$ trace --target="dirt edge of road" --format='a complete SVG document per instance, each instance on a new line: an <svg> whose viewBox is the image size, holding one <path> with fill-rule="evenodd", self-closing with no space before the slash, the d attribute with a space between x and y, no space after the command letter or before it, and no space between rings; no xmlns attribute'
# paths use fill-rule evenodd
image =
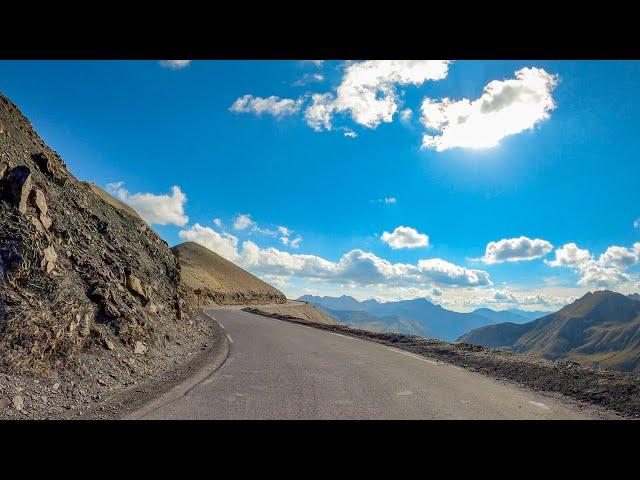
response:
<svg viewBox="0 0 640 480"><path fill-rule="evenodd" d="M448 363L538 392L555 396L571 401L609 411L626 418L640 418L640 374L611 371L582 366L573 362L544 360L501 350L491 349L465 343L455 344L412 335L393 333L380 333L357 329L341 325L329 325L305 321L292 316L271 314L254 307L241 309L246 312L325 330L336 332L390 346L436 360Z"/></svg>
<svg viewBox="0 0 640 480"><path fill-rule="evenodd" d="M225 362L229 353L229 343L225 332L218 322L203 311L197 315L204 316L211 325L213 332L211 340L207 347L187 361L178 365L174 368L167 370L143 383L138 384L112 396L83 415L81 419L104 419L141 420L147 414L186 394L193 388L216 372Z"/></svg>

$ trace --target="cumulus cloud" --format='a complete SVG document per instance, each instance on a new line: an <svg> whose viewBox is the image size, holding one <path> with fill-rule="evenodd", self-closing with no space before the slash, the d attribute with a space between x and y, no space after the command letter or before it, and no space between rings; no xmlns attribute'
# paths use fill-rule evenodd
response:
<svg viewBox="0 0 640 480"><path fill-rule="evenodd" d="M297 87L301 87L313 82L321 82L325 79L323 74L319 73L307 73L297 80L290 85Z"/></svg>
<svg viewBox="0 0 640 480"><path fill-rule="evenodd" d="M238 249L238 239L233 235L215 232L213 229L197 224L178 233L181 239L197 242L246 268L256 274L269 275L288 276L339 283L359 285L418 286L424 287L438 285L450 287L471 287L491 285L488 273L480 270L470 270L441 259L422 260L416 265L390 262L371 253L356 249L344 254L336 263L314 255L289 253L273 247L263 249L253 242L249 241L242 242L242 248ZM289 241L296 243L298 238Z"/></svg>
<svg viewBox="0 0 640 480"><path fill-rule="evenodd" d="M266 114L279 118L290 115L294 115L300 111L303 101L302 99L281 98L276 96L271 96L266 98L258 97L251 95L245 95L235 100L229 110L235 113L252 113L259 116Z"/></svg>
<svg viewBox="0 0 640 480"><path fill-rule="evenodd" d="M554 308L558 308L566 305L576 300L575 296L562 297L540 293L514 293L508 290L501 290L497 289L492 292L491 296L487 297L482 296L469 300L467 303L483 305L489 305L493 304L505 306L515 306L519 307L526 306L540 306Z"/></svg>
<svg viewBox="0 0 640 480"><path fill-rule="evenodd" d="M634 228L640 228L640 218L639 218L634 221Z"/></svg>
<svg viewBox="0 0 640 480"><path fill-rule="evenodd" d="M222 227L223 224L221 219L219 218L215 218L213 221L214 225L218 227Z"/></svg>
<svg viewBox="0 0 640 480"><path fill-rule="evenodd" d="M577 285L586 286L591 286L599 288L611 288L635 281L635 277L623 271L640 262L640 242L635 242L631 248L616 246L610 246L596 261L589 250L581 249L574 243L569 243L556 250L554 260L545 262L552 267L566 267L581 275Z"/></svg>
<svg viewBox="0 0 640 480"><path fill-rule="evenodd" d="M562 267L577 268L592 260L592 256L589 250L581 249L574 243L568 243L555 250L555 259L550 261L545 261L549 266L556 267Z"/></svg>
<svg viewBox="0 0 640 480"><path fill-rule="evenodd" d="M421 234L411 227L399 226L391 233L384 231L381 236L382 241L388 245L393 249L401 249L405 248L409 249L423 247L427 247L429 244L429 237L425 234Z"/></svg>
<svg viewBox="0 0 640 480"><path fill-rule="evenodd" d="M629 248L617 246L611 246L600 256L598 261L599 265L606 267L611 266L621 269L625 269L639 262L640 260L640 242L636 242L631 249Z"/></svg>
<svg viewBox="0 0 640 480"><path fill-rule="evenodd" d="M485 148L497 146L503 138L532 128L538 123L550 117L550 111L556 108L552 93L557 81L557 76L547 73L543 68L521 68L515 72L515 78L501 81L495 80L486 85L482 95L477 99L452 100L448 98L440 100L425 98L421 106L422 122L427 129L438 133L434 135L425 134L423 138L423 148L432 148L439 152L456 147L467 148Z"/></svg>
<svg viewBox="0 0 640 480"><path fill-rule="evenodd" d="M437 284L443 285L460 286L476 286L491 285L488 272L478 270L472 270L459 266L438 258L423 260L418 261L418 268L421 274L427 279Z"/></svg>
<svg viewBox="0 0 640 480"><path fill-rule="evenodd" d="M139 193L131 194L124 187L124 182L116 182L107 184L107 191L121 201L132 207L144 220L150 224L165 225L169 224L179 226L183 226L187 224L189 219L184 212L184 206L187 200L186 196L178 186L172 186L170 195L165 194L157 195L150 193Z"/></svg>
<svg viewBox="0 0 640 480"><path fill-rule="evenodd" d="M191 62L191 60L162 60L159 62L162 67L173 69L182 69L188 67Z"/></svg>
<svg viewBox="0 0 640 480"><path fill-rule="evenodd" d="M234 263L240 258L237 250L238 238L228 233L219 233L208 227L204 227L197 223L188 229L179 231L179 238L185 241L195 242L211 250Z"/></svg>
<svg viewBox="0 0 640 480"><path fill-rule="evenodd" d="M310 127L316 131L328 130L332 130L332 118L335 110L334 97L331 93L320 94L318 93L311 94L311 105L306 109L304 114L306 122Z"/></svg>
<svg viewBox="0 0 640 480"><path fill-rule="evenodd" d="M250 227L256 224L251 218L250 214L239 214L234 218L233 228L238 231L248 229L246 228Z"/></svg>
<svg viewBox="0 0 640 480"><path fill-rule="evenodd" d="M544 257L552 250L553 246L548 241L540 239L530 239L524 236L517 238L505 239L495 242L489 242L486 247L485 254L481 259L484 263L493 264L508 262L515 262L529 260Z"/></svg>
<svg viewBox="0 0 640 480"><path fill-rule="evenodd" d="M312 98L313 103L307 110L305 116L309 125L317 131L331 129L331 120L334 113L348 113L356 123L369 128L375 128L384 122L391 122L398 108L398 99L397 86L410 85L418 86L429 80L440 80L446 78L450 61L428 60L370 60L350 63L345 69L345 73L335 93L315 94Z"/></svg>

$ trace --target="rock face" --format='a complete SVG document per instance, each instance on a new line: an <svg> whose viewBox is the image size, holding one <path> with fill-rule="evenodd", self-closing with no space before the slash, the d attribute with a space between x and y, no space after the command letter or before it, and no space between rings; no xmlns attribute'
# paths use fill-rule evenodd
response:
<svg viewBox="0 0 640 480"><path fill-rule="evenodd" d="M133 355L140 343L151 352L178 331L185 333L192 328L186 320L191 313L180 278L180 265L166 243L138 217L107 202L87 184L76 179L68 170L60 156L45 145L29 122L7 98L0 94L0 124L3 130L0 134L0 370L10 372L61 368L77 361L82 354L94 348L114 350ZM99 330L99 335L89 334Z"/></svg>

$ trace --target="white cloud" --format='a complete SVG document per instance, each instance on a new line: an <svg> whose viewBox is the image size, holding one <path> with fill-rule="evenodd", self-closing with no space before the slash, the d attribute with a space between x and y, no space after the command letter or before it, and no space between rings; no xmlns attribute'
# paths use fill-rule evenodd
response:
<svg viewBox="0 0 640 480"><path fill-rule="evenodd" d="M621 269L625 269L639 262L640 260L640 242L636 242L631 249L625 247L615 246L610 246L599 258L598 263L600 266L607 267L612 266Z"/></svg>
<svg viewBox="0 0 640 480"><path fill-rule="evenodd" d="M344 136L352 138L356 138L358 136L356 132L351 129L347 128L345 128L344 131Z"/></svg>
<svg viewBox="0 0 640 480"><path fill-rule="evenodd" d="M266 98L258 97L251 95L244 95L236 100L230 108L230 111L237 113L252 113L257 115L268 114L278 118L299 113L303 100L299 99L295 100L287 98L280 98L276 96L271 96Z"/></svg>
<svg viewBox="0 0 640 480"><path fill-rule="evenodd" d="M581 249L574 243L570 243L557 250L555 260L546 262L550 267L566 267L581 275L577 285L586 286L591 286L599 288L611 288L630 284L636 280L634 276L628 274L622 271L640 262L640 242L635 242L631 248L615 246L610 246L596 261L591 253L585 249Z"/></svg>
<svg viewBox="0 0 640 480"><path fill-rule="evenodd" d="M251 218L250 214L240 214L235 217L233 225L234 229L239 231L244 230L251 226L255 225L255 222Z"/></svg>
<svg viewBox="0 0 640 480"><path fill-rule="evenodd" d="M316 131L328 130L332 130L332 117L335 110L334 97L331 93L320 94L318 93L311 94L311 105L305 110L305 120L310 127Z"/></svg>
<svg viewBox="0 0 640 480"><path fill-rule="evenodd" d="M319 73L306 73L300 78L291 84L292 86L297 87L301 87L313 82L322 82L325 78L323 74Z"/></svg>
<svg viewBox="0 0 640 480"><path fill-rule="evenodd" d="M555 251L556 260L545 261L549 266L556 267L560 267L579 268L583 265L592 260L592 256L588 250L579 248L575 243L570 243L564 245Z"/></svg>
<svg viewBox="0 0 640 480"><path fill-rule="evenodd" d="M640 218L639 218L634 221L634 228L640 228Z"/></svg>
<svg viewBox="0 0 640 480"><path fill-rule="evenodd" d="M426 247L429 245L429 237L425 234L421 234L411 227L399 226L391 233L384 231L381 236L382 241L388 245L393 249L413 248Z"/></svg>
<svg viewBox="0 0 640 480"><path fill-rule="evenodd" d="M413 114L413 112L411 108L404 108L400 113L400 120L404 123L406 123L410 121Z"/></svg>
<svg viewBox="0 0 640 480"><path fill-rule="evenodd" d="M383 203L388 205L397 203L397 199L394 197L385 197L375 200L379 203Z"/></svg>
<svg viewBox="0 0 640 480"><path fill-rule="evenodd" d="M117 182L115 183L109 183L106 188L109 193L113 195L121 201L132 207L144 220L150 224L165 225L170 224L178 226L183 226L187 224L189 219L184 213L184 206L187 200L186 196L178 186L172 186L170 195L163 194L157 195L150 193L140 193L130 194L124 187L124 182Z"/></svg>
<svg viewBox="0 0 640 480"><path fill-rule="evenodd" d="M292 231L288 228L284 226L279 226L278 228L278 232L287 237L291 234Z"/></svg>
<svg viewBox="0 0 640 480"><path fill-rule="evenodd" d="M486 247L485 254L481 260L485 263L490 264L494 264L506 262L515 262L534 259L544 257L552 250L553 246L548 241L540 239L530 239L524 236L517 238L505 239L495 242L489 242Z"/></svg>
<svg viewBox="0 0 640 480"><path fill-rule="evenodd" d="M578 297L572 296L566 297L562 297L540 293L514 293L508 290L493 290L491 297L480 296L473 299L467 300L467 304L488 305L515 306L519 307L526 306L534 307L533 306L553 308L559 308L574 301Z"/></svg>
<svg viewBox="0 0 640 480"><path fill-rule="evenodd" d="M418 268L424 277L437 284L443 285L464 286L476 286L491 285L488 272L478 270L472 270L459 266L438 258L423 260L418 261Z"/></svg>
<svg viewBox="0 0 640 480"><path fill-rule="evenodd" d="M214 225L218 227L222 227L222 220L219 218L215 218L213 221Z"/></svg>
<svg viewBox="0 0 640 480"><path fill-rule="evenodd" d="M299 248L299 246L302 240L302 237L299 235L297 235L294 239L290 240L289 245L290 247L295 249Z"/></svg>
<svg viewBox="0 0 640 480"><path fill-rule="evenodd" d="M543 68L521 68L515 72L515 78L502 81L495 80L486 85L482 95L476 100L463 99L457 101L446 98L439 100L425 98L421 108L422 116L421 120L427 129L437 131L437 135L425 134L423 138L423 148L433 148L440 152L454 147L471 148L485 148L497 146L503 138L533 128L537 123L550 117L549 112L557 107L551 94L557 82L557 76L549 74Z"/></svg>
<svg viewBox="0 0 640 480"><path fill-rule="evenodd" d="M237 249L238 241L237 237L227 233L219 233L208 227L204 227L197 223L188 229L179 231L179 238L185 241L192 241L204 246L225 258L233 262L237 261L239 256Z"/></svg>
<svg viewBox="0 0 640 480"><path fill-rule="evenodd" d="M191 60L160 60L160 65L166 68L175 69L182 69L188 67L191 62Z"/></svg>
<svg viewBox="0 0 640 480"><path fill-rule="evenodd" d="M348 112L356 123L371 128L376 128L381 122L391 122L398 107L396 85L421 85L428 80L441 80L447 77L449 61L426 60L370 60L353 63L346 67L344 76L341 83L338 87L335 104L337 112Z"/></svg>
<svg viewBox="0 0 640 480"><path fill-rule="evenodd" d="M287 276L338 283L359 285L420 286L424 287L438 285L450 287L470 287L491 285L488 273L477 270L470 270L440 259L421 260L417 265L397 263L392 263L373 254L357 249L344 254L336 263L314 255L288 253L272 247L263 249L253 242L249 241L243 242L241 251L238 247L238 238L229 234L216 232L210 228L196 225L179 233L181 239L200 243L232 261L236 262L256 274ZM288 243L299 243L298 237Z"/></svg>

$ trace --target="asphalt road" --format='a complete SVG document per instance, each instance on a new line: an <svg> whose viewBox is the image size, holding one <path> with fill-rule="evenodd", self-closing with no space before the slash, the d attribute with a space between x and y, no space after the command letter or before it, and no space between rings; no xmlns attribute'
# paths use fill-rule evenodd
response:
<svg viewBox="0 0 640 480"><path fill-rule="evenodd" d="M591 418L588 412L557 400L444 363L440 363L406 352L368 341L243 312L236 307L208 309L207 314L219 322L228 336L230 349L228 359L216 372L193 387L184 395L146 413L142 418L149 419L572 419Z"/></svg>

